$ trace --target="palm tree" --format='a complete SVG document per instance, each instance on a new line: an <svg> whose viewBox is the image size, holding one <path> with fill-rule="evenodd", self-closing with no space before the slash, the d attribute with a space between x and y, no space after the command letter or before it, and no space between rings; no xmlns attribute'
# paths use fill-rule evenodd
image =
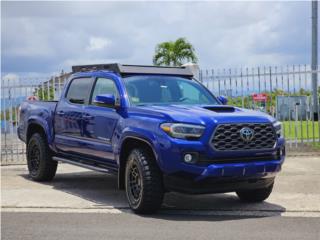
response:
<svg viewBox="0 0 320 240"><path fill-rule="evenodd" d="M161 65L168 66L180 66L185 63L189 61L192 61L193 63L197 63L197 58L195 54L195 50L191 43L190 43L184 38L179 38L175 41L164 42L157 45L153 59L153 63L156 65L161 66Z"/></svg>

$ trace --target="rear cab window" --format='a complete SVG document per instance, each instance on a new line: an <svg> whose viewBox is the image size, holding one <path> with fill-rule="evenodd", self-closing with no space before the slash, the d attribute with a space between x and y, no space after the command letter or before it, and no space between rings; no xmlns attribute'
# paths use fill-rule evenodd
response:
<svg viewBox="0 0 320 240"><path fill-rule="evenodd" d="M88 102L89 97L93 82L93 78L74 78L76 79L72 79L67 92L66 94L66 98L70 103L79 104L84 104Z"/></svg>

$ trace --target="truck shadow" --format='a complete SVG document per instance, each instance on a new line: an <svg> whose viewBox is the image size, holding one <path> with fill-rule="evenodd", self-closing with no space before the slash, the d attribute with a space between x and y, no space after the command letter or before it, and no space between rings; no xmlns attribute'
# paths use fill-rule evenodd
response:
<svg viewBox="0 0 320 240"><path fill-rule="evenodd" d="M275 216L281 215L286 209L279 205L266 202L251 204L242 203L234 194L218 194L190 195L175 193L166 193L162 208L157 214L145 216L146 217L183 221L203 220L214 221L232 220L247 218L255 218ZM84 171L72 173L58 173L52 182L38 183L50 186L55 190L58 190L81 198L87 200L92 208L114 208L127 213L132 213L127 203L125 192L117 189L117 177L91 171ZM28 175L24 174L19 176L31 181Z"/></svg>

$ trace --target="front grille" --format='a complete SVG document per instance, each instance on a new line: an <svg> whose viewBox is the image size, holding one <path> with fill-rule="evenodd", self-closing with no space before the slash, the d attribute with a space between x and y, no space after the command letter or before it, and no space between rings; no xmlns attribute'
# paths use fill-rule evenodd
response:
<svg viewBox="0 0 320 240"><path fill-rule="evenodd" d="M271 149L274 147L276 139L276 135L272 124L256 123L245 123L241 124L224 124L218 125L211 140L211 144L214 149L220 151L229 151L250 150L254 150ZM251 129L254 131L254 135L251 140L246 142L241 138L240 134L240 130L246 127Z"/></svg>

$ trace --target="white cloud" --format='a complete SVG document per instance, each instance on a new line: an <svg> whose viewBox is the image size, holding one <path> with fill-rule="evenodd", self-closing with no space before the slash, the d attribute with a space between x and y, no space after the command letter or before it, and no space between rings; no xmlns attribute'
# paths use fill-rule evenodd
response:
<svg viewBox="0 0 320 240"><path fill-rule="evenodd" d="M20 77L16 74L10 73L9 74L5 74L7 75L2 76L2 79L9 81L18 79Z"/></svg>
<svg viewBox="0 0 320 240"><path fill-rule="evenodd" d="M186 37L194 46L202 68L230 67L285 64L298 63L308 63L309 59L310 35L310 2L304 2L130 2L2 2L2 72L59 72L63 69L69 71L71 65L93 63L99 61L114 61L133 64L151 64L154 51L156 44L163 41L174 40L179 37Z"/></svg>
<svg viewBox="0 0 320 240"><path fill-rule="evenodd" d="M107 46L111 44L111 42L110 40L106 38L96 37L90 37L89 44L86 49L89 51L101 50L106 48Z"/></svg>
<svg viewBox="0 0 320 240"><path fill-rule="evenodd" d="M33 19L26 18L20 17L22 18L13 18L5 19L5 24L2 30L2 40L5 47L3 50L6 54L13 56L22 57L27 57L31 56L38 57L50 56L54 55L54 51L49 42L50 34L42 34L43 30L47 31L49 30L46 24L40 22L35 25Z"/></svg>

